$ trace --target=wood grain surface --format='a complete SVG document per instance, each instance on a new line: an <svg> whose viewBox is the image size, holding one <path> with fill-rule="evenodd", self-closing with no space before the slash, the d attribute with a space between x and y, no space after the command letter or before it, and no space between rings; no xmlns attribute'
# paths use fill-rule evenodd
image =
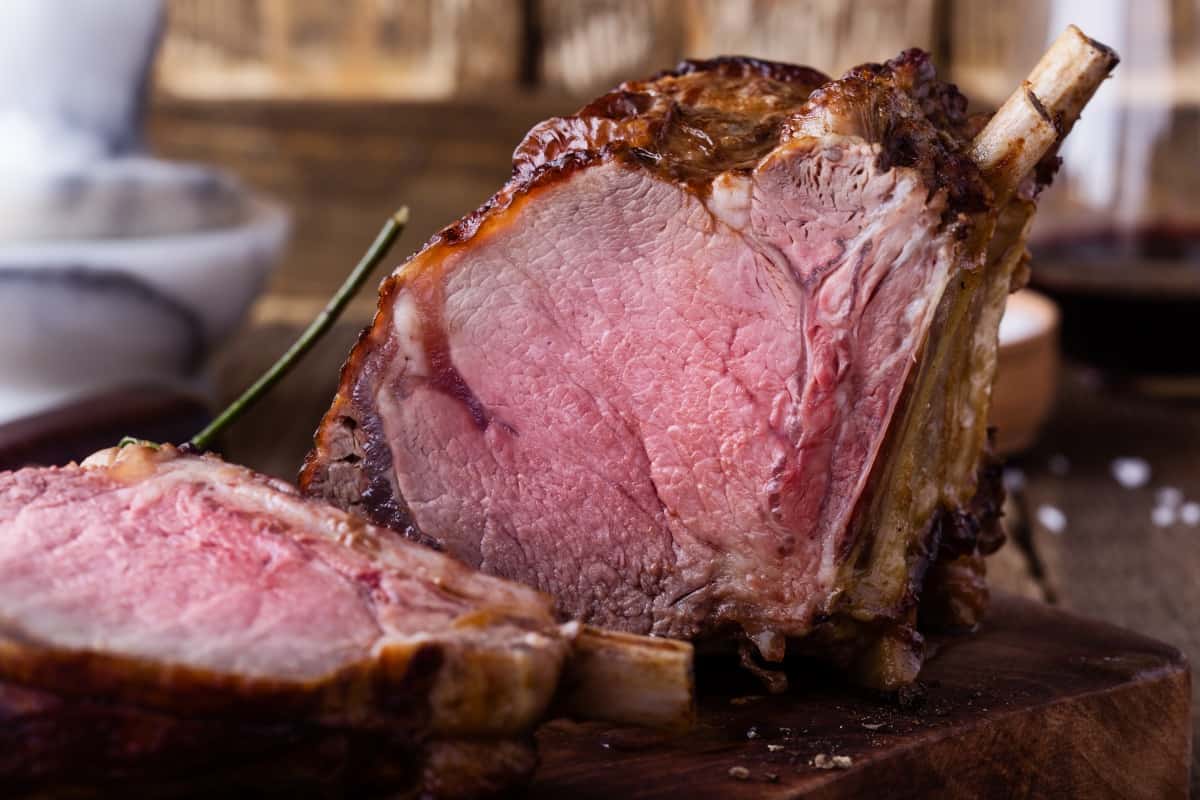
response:
<svg viewBox="0 0 1200 800"><path fill-rule="evenodd" d="M921 695L906 708L838 686L837 677L818 673L783 697L761 696L732 663L723 669L702 662L699 674L701 705L699 729L684 737L669 738L631 729L559 722L544 727L539 737L542 760L531 798L624 798L628 800L730 798L765 800L888 798L1185 798L1188 792L1190 687L1187 666L1175 648L1104 624L1087 621L1031 601L999 597L978 634L945 641L921 674ZM842 766L825 770L814 764L831 762Z"/></svg>
<svg viewBox="0 0 1200 800"><path fill-rule="evenodd" d="M1023 472L1025 488L1017 494L1024 514L1017 515L1016 533L1027 532L1033 571L1045 597L1063 606L1178 645L1194 660L1200 657L1200 528L1177 517L1168 524L1153 520L1159 491L1169 486L1179 490L1186 501L1200 501L1200 406L1195 397L1196 381L1170 385L1192 391L1177 397L1146 395L1133 385L1109 382L1095 372L1077 367L1064 374L1057 408L1035 449L1012 463ZM1126 489L1113 478L1114 460L1137 457L1150 467L1150 478L1144 486ZM1065 516L1066 526L1057 533L1037 519L1042 509L1057 509ZM1200 730L1200 688L1196 687L1193 706L1194 726ZM1193 769L1193 793L1200 797L1200 770ZM1193 762L1200 765L1200 738Z"/></svg>

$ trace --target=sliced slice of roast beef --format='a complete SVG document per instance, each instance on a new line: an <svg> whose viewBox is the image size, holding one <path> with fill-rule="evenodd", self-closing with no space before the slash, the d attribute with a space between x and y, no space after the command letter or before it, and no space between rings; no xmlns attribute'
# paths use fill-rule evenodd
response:
<svg viewBox="0 0 1200 800"><path fill-rule="evenodd" d="M999 315L1024 253L1023 236L1044 171L1031 172L1115 62L1111 52L1072 29L1064 46L1084 52L1096 67L1084 80L1069 69L1054 72L1070 86L1048 109L1030 90L1013 101L981 135L956 88L937 80L927 54L911 50L884 64L863 65L834 82L812 69L738 58L689 63L648 80L626 83L570 116L538 124L515 151L513 178L485 207L444 230L382 285L378 315L353 350L301 478L305 490L449 552L473 567L542 588L571 617L635 632L700 640L736 637L769 661L781 660L791 639L845 661L867 683L888 689L912 680L921 661L916 609L928 566L940 557L941 610L926 617L970 626L983 603L980 554L998 544L982 462Z"/></svg>
<svg viewBox="0 0 1200 800"><path fill-rule="evenodd" d="M690 707L690 650L557 623L545 594L472 571L450 559L324 504L304 499L291 487L211 457L186 456L171 448L128 447L98 453L82 465L0 473L0 718L7 744L0 768L7 785L101 785L126 779L186 792L203 778L269 785L282 771L360 793L433 791L439 796L471 796L518 781L534 766L531 730L551 709L654 723L683 722ZM632 685L624 696L604 685L616 675Z"/></svg>

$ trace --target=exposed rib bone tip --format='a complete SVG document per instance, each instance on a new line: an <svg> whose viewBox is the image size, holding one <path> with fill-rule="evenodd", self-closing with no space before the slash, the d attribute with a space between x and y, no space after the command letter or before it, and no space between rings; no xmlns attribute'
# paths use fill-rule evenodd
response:
<svg viewBox="0 0 1200 800"><path fill-rule="evenodd" d="M557 701L557 712L573 717L675 730L687 729L694 720L693 647L685 642L610 631L574 623L562 626L563 634L573 639L573 649L568 661Z"/></svg>
<svg viewBox="0 0 1200 800"><path fill-rule="evenodd" d="M1006 101L971 144L971 156L1001 198L1012 192L1024 177L1071 129L1086 104L1119 61L1117 54L1109 47L1088 37L1076 26L1070 25L1054 42L1018 89Z"/></svg>

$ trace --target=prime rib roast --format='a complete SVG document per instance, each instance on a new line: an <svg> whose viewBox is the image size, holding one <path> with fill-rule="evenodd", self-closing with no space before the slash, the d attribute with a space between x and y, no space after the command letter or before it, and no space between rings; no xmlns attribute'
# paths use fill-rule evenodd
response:
<svg viewBox="0 0 1200 800"><path fill-rule="evenodd" d="M454 560L322 503L302 498L294 488L213 458L135 445L99 453L80 465L0 473L0 781L8 798L27 790L45 796L194 796L236 789L284 795L472 797L492 793L526 777L535 764L532 729L549 712L667 725L685 722L690 709L690 646L557 623L548 597L524 586L476 573Z"/></svg>
<svg viewBox="0 0 1200 800"><path fill-rule="evenodd" d="M833 80L814 69L739 57L687 63L647 80L625 83L569 116L540 123L516 147L512 179L479 210L444 229L382 284L377 315L353 349L300 480L305 491L446 552L472 567L552 594L563 616L626 631L712 643L737 641L751 667L780 662L791 647L832 657L866 684L890 690L913 680L923 658L919 624L972 627L986 603L983 555L999 545L1000 485L988 449L988 404L1004 297L1026 278L1024 239L1039 191L1054 175L1057 145L1117 58L1072 26L996 115L969 115L958 89L937 79L928 55L915 49Z"/></svg>

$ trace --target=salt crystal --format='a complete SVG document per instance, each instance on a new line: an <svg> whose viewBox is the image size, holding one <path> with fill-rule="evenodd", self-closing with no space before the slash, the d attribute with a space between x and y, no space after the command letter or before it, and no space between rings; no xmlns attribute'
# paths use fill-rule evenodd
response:
<svg viewBox="0 0 1200 800"><path fill-rule="evenodd" d="M835 755L831 756L824 753L818 753L812 760L812 765L820 769L846 769L852 766L853 763L851 757L840 755Z"/></svg>
<svg viewBox="0 0 1200 800"><path fill-rule="evenodd" d="M747 780L750 776L750 772L745 766L732 766L728 771L729 776L737 780Z"/></svg>
<svg viewBox="0 0 1200 800"><path fill-rule="evenodd" d="M1004 469L1002 475L1003 484L1006 490L1011 493L1016 493L1022 491L1026 484L1026 478L1025 474L1020 468L1010 467Z"/></svg>
<svg viewBox="0 0 1200 800"><path fill-rule="evenodd" d="M1046 505L1042 505L1037 510L1036 514L1038 522L1044 527L1052 533L1059 534L1064 531L1067 523L1067 518L1064 512L1060 509L1054 506Z"/></svg>
<svg viewBox="0 0 1200 800"><path fill-rule="evenodd" d="M1183 493L1179 488L1171 486L1164 486L1157 490L1156 495L1156 505L1172 508L1177 508L1183 503Z"/></svg>
<svg viewBox="0 0 1200 800"><path fill-rule="evenodd" d="M1048 469L1053 476L1060 477L1064 477L1070 472L1070 461L1063 453L1056 453L1049 458L1047 463Z"/></svg>
<svg viewBox="0 0 1200 800"><path fill-rule="evenodd" d="M784 746L777 744L768 744L766 749L770 752L779 752L784 750Z"/></svg>
<svg viewBox="0 0 1200 800"><path fill-rule="evenodd" d="M1144 459L1133 457L1121 457L1113 460L1111 464L1112 475L1123 488L1131 489L1143 487L1149 482L1151 472L1150 465Z"/></svg>
<svg viewBox="0 0 1200 800"><path fill-rule="evenodd" d="M1179 511L1179 516L1181 521L1188 526L1193 527L1200 525L1200 503L1194 502L1186 502L1181 507Z"/></svg>
<svg viewBox="0 0 1200 800"><path fill-rule="evenodd" d="M1151 520L1154 525L1158 527L1169 527L1175 524L1176 520L1176 509L1166 506L1156 506L1151 513Z"/></svg>

